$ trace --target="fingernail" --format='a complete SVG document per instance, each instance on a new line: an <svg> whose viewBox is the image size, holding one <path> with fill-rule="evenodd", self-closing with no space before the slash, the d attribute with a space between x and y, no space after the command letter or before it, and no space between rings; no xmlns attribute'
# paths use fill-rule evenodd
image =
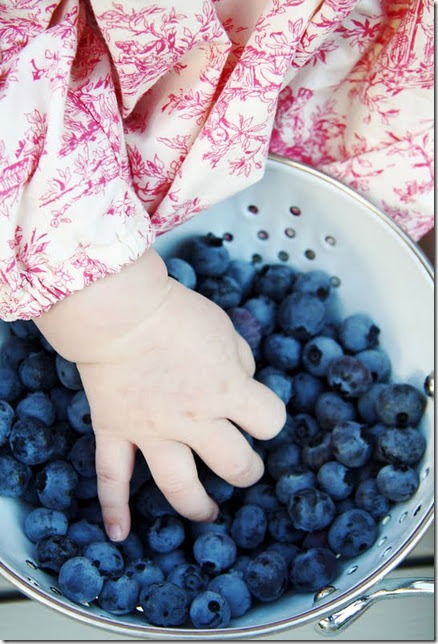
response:
<svg viewBox="0 0 438 644"><path fill-rule="evenodd" d="M123 536L122 530L120 526L116 524L112 524L105 527L110 540L114 541L118 541L122 540Z"/></svg>

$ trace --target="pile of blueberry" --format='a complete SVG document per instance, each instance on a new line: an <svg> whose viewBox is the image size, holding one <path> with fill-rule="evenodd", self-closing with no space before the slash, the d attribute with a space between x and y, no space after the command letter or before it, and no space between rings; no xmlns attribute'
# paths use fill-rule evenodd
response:
<svg viewBox="0 0 438 644"><path fill-rule="evenodd" d="M190 522L177 514L154 483L142 454L138 451L131 483L132 531L124 542L113 544L105 535L98 499L94 457L95 443L88 404L76 366L55 353L32 322L19 321L8 324L10 332L0 350L0 495L22 499L30 507L22 526L38 566L55 577L62 594L76 603L94 603L114 616L136 612L151 624L165 627L223 628L259 603L276 601L286 590L296 593L314 593L337 579L343 562L359 556L376 542L381 519L398 503L413 497L419 486L418 468L427 444L419 425L426 406L426 395L408 383L393 381L390 358L379 344L380 329L365 311L340 317L338 291L324 270L299 271L284 263L259 265L231 257L224 241L211 233L190 238L180 256L166 259L169 274L189 288L196 290L223 308L252 349L257 367L255 377L278 394L287 406L287 420L279 435L265 442L245 435L265 462L263 479L246 489L236 489L199 462L199 478L222 510L214 524Z"/></svg>

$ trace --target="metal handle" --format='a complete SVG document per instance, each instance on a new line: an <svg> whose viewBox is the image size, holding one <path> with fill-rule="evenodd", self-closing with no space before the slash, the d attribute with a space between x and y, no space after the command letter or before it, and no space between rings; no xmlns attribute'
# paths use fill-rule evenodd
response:
<svg viewBox="0 0 438 644"><path fill-rule="evenodd" d="M341 630L345 628L358 618L364 611L377 601L383 599L389 599L401 597L422 596L434 595L434 578L395 578L385 580L376 586L370 593L359 598L339 611L323 619L316 624L315 628L321 633L327 635L335 635Z"/></svg>

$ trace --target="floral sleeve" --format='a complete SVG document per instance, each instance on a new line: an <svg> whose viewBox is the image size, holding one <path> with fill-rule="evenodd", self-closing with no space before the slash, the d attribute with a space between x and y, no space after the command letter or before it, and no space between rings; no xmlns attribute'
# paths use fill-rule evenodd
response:
<svg viewBox="0 0 438 644"><path fill-rule="evenodd" d="M347 182L380 205L416 239L432 226L432 77L433 1L369 0L182 0L178 2L137 0L0 0L0 319L36 318L59 300L134 261L163 233L262 177L268 150L315 165Z"/></svg>

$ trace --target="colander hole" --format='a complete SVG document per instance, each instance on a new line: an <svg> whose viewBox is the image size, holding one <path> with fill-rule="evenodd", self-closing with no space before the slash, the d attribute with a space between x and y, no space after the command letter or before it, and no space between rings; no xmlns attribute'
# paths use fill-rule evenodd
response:
<svg viewBox="0 0 438 644"><path fill-rule="evenodd" d="M252 204L253 205L249 205L247 209L251 214L258 214L259 210L257 206Z"/></svg>
<svg viewBox="0 0 438 644"><path fill-rule="evenodd" d="M315 259L316 255L315 251L314 251L311 249L307 249L304 254L307 259L311 260Z"/></svg>
<svg viewBox="0 0 438 644"><path fill-rule="evenodd" d="M255 252L252 256L252 263L257 264L262 262L263 260L262 256L260 254L256 253Z"/></svg>
<svg viewBox="0 0 438 644"><path fill-rule="evenodd" d="M389 546L383 551L382 556L382 558L388 556L392 549L392 548L393 547Z"/></svg>
<svg viewBox="0 0 438 644"><path fill-rule="evenodd" d="M296 216L300 216L301 214L301 209L297 206L292 206L289 208L289 212L293 215Z"/></svg>
<svg viewBox="0 0 438 644"><path fill-rule="evenodd" d="M33 579L29 577L27 579L34 587L39 588L39 584Z"/></svg>
<svg viewBox="0 0 438 644"><path fill-rule="evenodd" d="M350 575L357 571L358 567L357 565L353 565L347 570L346 574L349 575Z"/></svg>
<svg viewBox="0 0 438 644"><path fill-rule="evenodd" d="M50 589L54 594L58 595L62 595L61 591L58 588L54 587L50 587Z"/></svg>
<svg viewBox="0 0 438 644"><path fill-rule="evenodd" d="M336 276L332 276L330 279L330 284L335 288L339 287L341 283L341 282L340 278Z"/></svg>
<svg viewBox="0 0 438 644"><path fill-rule="evenodd" d="M331 246L335 246L336 244L336 240L333 236L329 235L328 234L325 238L325 242L329 245Z"/></svg>
<svg viewBox="0 0 438 644"><path fill-rule="evenodd" d="M320 600L324 598L333 593L336 589L333 585L329 585L320 589L314 596L314 600L315 602Z"/></svg>
<svg viewBox="0 0 438 644"><path fill-rule="evenodd" d="M387 537L385 536L383 537L379 540L377 545L380 547L386 543L387 539Z"/></svg>
<svg viewBox="0 0 438 644"><path fill-rule="evenodd" d="M421 507L421 503L416 509L413 514L413 516L416 516L419 512L420 511L422 506Z"/></svg>
<svg viewBox="0 0 438 644"><path fill-rule="evenodd" d="M289 257L289 254L285 251L279 251L278 256L279 260L284 262L288 261Z"/></svg>
<svg viewBox="0 0 438 644"><path fill-rule="evenodd" d="M26 560L26 563L31 569L36 570L37 570L38 567L37 566L34 562L30 560Z"/></svg>
<svg viewBox="0 0 438 644"><path fill-rule="evenodd" d="M400 517L399 519L399 523L401 523L407 518L408 514L408 512L403 512Z"/></svg>
<svg viewBox="0 0 438 644"><path fill-rule="evenodd" d="M290 227L287 227L284 231L285 235L289 238L294 238L296 235L296 230Z"/></svg>
<svg viewBox="0 0 438 644"><path fill-rule="evenodd" d="M422 472L421 476L422 480L426 479L428 476L430 472L429 468L428 467Z"/></svg>
<svg viewBox="0 0 438 644"><path fill-rule="evenodd" d="M390 515L386 515L382 518L381 523L383 525L387 525L391 519L391 517Z"/></svg>
<svg viewBox="0 0 438 644"><path fill-rule="evenodd" d="M223 235L223 240L227 242L231 242L233 239L234 238L232 233L228 232L225 232Z"/></svg>
<svg viewBox="0 0 438 644"><path fill-rule="evenodd" d="M257 233L257 237L261 240L267 240L269 237L269 235L267 231L265 230L259 230Z"/></svg>

